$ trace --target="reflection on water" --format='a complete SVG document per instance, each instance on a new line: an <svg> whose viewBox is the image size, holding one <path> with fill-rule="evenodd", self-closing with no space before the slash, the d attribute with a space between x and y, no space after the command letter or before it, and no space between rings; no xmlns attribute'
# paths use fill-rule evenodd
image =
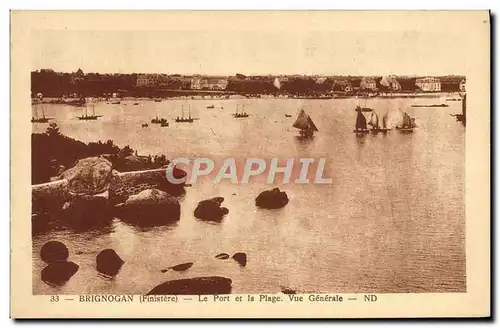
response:
<svg viewBox="0 0 500 328"><path fill-rule="evenodd" d="M179 224L175 221L164 223L158 223L162 220L154 220L148 219L144 221L147 223L140 223L137 221L130 222L128 221L123 221L123 224L133 229L134 231L143 233L152 231L161 232L169 231L173 229Z"/></svg>
<svg viewBox="0 0 500 328"><path fill-rule="evenodd" d="M190 102L192 115L201 119L191 124L171 123L167 129L152 124L146 129L141 125L157 115L171 120L180 114L180 106L187 101L142 102L136 107L126 100L119 105L99 104L95 111L103 117L96 121L81 122L76 118L83 109L58 105L46 106L46 112L59 126L62 133L86 142L112 139L120 146L129 145L143 155L163 153L169 158L202 156L212 158L216 163L233 156L240 160L249 157L326 158L325 177L332 178L333 184L281 184L282 175L277 174L276 186L287 192L290 202L280 210L256 209L255 198L261 191L275 187L266 184L266 176L252 177L248 185L235 185L225 181L214 185L210 179L200 178L181 198L181 219L173 224L146 227L113 219L106 225L76 231L68 226L51 227L33 237L33 289L36 294L53 293L144 293L165 280L208 275L226 276L233 279L233 293L279 292L282 286L304 291L331 292L453 292L465 290L464 128L448 114L461 111L460 102L449 102L450 108L411 108L412 104L429 103L429 99L385 99L369 100L367 106L375 108L381 117L387 110L401 108L417 119L418 128L412 133L404 134L394 130L387 133L357 135L352 132L356 117L354 109L358 102L352 99L322 100L245 99L241 100L203 100ZM70 250L70 259L81 268L63 287L53 288L38 280L44 264L39 258L39 250L45 241L62 240ZM229 212L220 223L197 220L193 214L198 201L221 195ZM105 248L113 248L125 262L117 276L113 280L99 278L95 265L95 255ZM291 125L301 107L309 114L318 127L313 139L301 140ZM235 261L215 259L215 254L243 252L248 254L248 265L243 269ZM159 272L163 268L186 262L195 262L186 272ZM244 119L232 118L237 104L243 104L251 116ZM34 123L33 132L43 132L47 125ZM285 118L286 113L294 114L292 118Z"/></svg>

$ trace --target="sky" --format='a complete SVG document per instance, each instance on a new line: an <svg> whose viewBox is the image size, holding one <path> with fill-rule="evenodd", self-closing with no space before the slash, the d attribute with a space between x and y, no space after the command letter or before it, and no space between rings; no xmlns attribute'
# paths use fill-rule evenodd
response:
<svg viewBox="0 0 500 328"><path fill-rule="evenodd" d="M239 73L251 75L262 74L348 75L432 75L463 74L466 58L463 50L463 37L460 33L419 30L389 31L363 31L259 30L228 30L179 29L169 30L33 30L31 34L32 46L32 70L48 68L64 72L73 72L80 68L85 72L114 73L161 73L233 75Z"/></svg>

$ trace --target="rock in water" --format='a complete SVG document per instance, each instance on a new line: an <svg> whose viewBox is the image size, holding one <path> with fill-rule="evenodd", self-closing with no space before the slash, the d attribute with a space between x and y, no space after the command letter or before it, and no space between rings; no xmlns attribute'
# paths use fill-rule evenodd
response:
<svg viewBox="0 0 500 328"><path fill-rule="evenodd" d="M278 188L274 188L274 189L261 192L256 198L255 201L256 206L263 208L270 209L275 209L284 207L289 201L288 197L286 192L282 191Z"/></svg>
<svg viewBox="0 0 500 328"><path fill-rule="evenodd" d="M281 287L282 293L287 294L296 294L297 292L297 291L286 287L282 287L282 289Z"/></svg>
<svg viewBox="0 0 500 328"><path fill-rule="evenodd" d="M215 197L210 199L204 200L199 202L194 212L194 216L199 219L209 221L221 221L224 215L228 214L229 210L225 207L221 207L222 202L224 201L224 197Z"/></svg>
<svg viewBox="0 0 500 328"><path fill-rule="evenodd" d="M229 254L225 253L221 253L217 255L216 254L215 258L224 260L229 258L230 256Z"/></svg>
<svg viewBox="0 0 500 328"><path fill-rule="evenodd" d="M59 262L51 263L41 271L41 280L48 284L52 286L59 286L63 285L78 271L79 267L76 263L70 262L62 261L64 262Z"/></svg>
<svg viewBox="0 0 500 328"><path fill-rule="evenodd" d="M208 277L202 277L187 279L174 280L165 282L152 289L147 295L206 295L227 294L231 294L232 284L231 279L218 276L210 276Z"/></svg>
<svg viewBox="0 0 500 328"><path fill-rule="evenodd" d="M61 213L63 218L70 224L74 226L82 226L98 223L107 223L113 219L112 208L107 197L107 192L106 192L98 196L96 195L92 196L82 195L74 197L63 205Z"/></svg>
<svg viewBox="0 0 500 328"><path fill-rule="evenodd" d="M157 189L147 189L137 194L129 196L125 202L117 205L116 207L118 217L131 220L135 220L139 223L149 223L169 221L174 221L180 219L180 205L177 199L176 199L165 192Z"/></svg>
<svg viewBox="0 0 500 328"><path fill-rule="evenodd" d="M246 253L240 252L233 254L232 258L242 266L246 266L247 262L247 257Z"/></svg>
<svg viewBox="0 0 500 328"><path fill-rule="evenodd" d="M124 263L124 262L113 249L105 249L100 252L96 257L96 267L99 272L108 276L114 277L119 271Z"/></svg>
<svg viewBox="0 0 500 328"><path fill-rule="evenodd" d="M58 262L64 262L68 259L69 255L69 251L67 247L62 243L58 241L49 241L43 245L40 251L40 256L42 260L48 264Z"/></svg>
<svg viewBox="0 0 500 328"><path fill-rule="evenodd" d="M112 166L111 162L101 157L90 157L79 160L75 166L67 170L61 174L61 179L68 179L68 188L70 193L80 195L93 195L101 193L109 189L109 186L112 174Z"/></svg>
<svg viewBox="0 0 500 328"><path fill-rule="evenodd" d="M188 262L186 263L185 263L173 266L167 269L165 269L161 270L162 273L166 272L171 269L171 270L178 271L184 271L190 268L193 264L193 262Z"/></svg>

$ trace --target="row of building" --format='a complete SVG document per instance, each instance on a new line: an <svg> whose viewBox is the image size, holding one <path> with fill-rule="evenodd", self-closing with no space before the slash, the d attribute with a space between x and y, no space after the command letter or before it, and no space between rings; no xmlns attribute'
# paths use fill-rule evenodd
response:
<svg viewBox="0 0 500 328"><path fill-rule="evenodd" d="M442 84L440 79L436 77L428 77L414 78L409 82L405 78L406 83L412 84L408 88L403 88L399 80L396 76L391 75L382 77L340 78L333 79L328 77L320 77L314 78L316 84L321 85L329 85L329 89L333 91L339 91L348 93L358 89L373 91L384 90L397 92L398 91L412 89L416 91L429 92L438 92L442 91ZM230 82L241 82L248 81L248 83L254 81L267 82L273 85L278 89L281 89L283 85L294 79L305 78L309 77L273 77L245 78L222 76L172 76L161 74L145 74L137 76L137 87L167 87L173 83L177 82L185 88L195 90L226 90ZM461 79L458 86L459 91L465 91L465 79Z"/></svg>
<svg viewBox="0 0 500 328"><path fill-rule="evenodd" d="M365 92L444 92L465 91L465 78L458 76L424 77L408 77L391 75L383 76L320 76L286 75L273 76L269 75L257 76L247 76L240 74L232 76L207 76L199 75L185 76L177 74L170 75L164 74L111 74L85 73L80 69L72 73L57 73L50 69L43 69L31 73L32 88L37 92L43 89L44 94L53 90L66 93L86 91L92 93L113 92L117 90L125 90L148 94L148 89L177 90L200 90L223 91L250 93L272 93L279 92L296 94L340 92L348 93Z"/></svg>

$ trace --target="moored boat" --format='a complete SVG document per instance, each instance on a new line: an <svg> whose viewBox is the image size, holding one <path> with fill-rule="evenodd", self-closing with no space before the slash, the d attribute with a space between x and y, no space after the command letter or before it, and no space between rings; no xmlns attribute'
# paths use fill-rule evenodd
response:
<svg viewBox="0 0 500 328"><path fill-rule="evenodd" d="M45 116L44 108L42 103L43 97L41 93L37 94L38 100L35 104L35 115L32 117L31 122L34 123L47 123L49 120L50 119ZM39 108L40 108L42 113L42 116L39 116L38 109Z"/></svg>
<svg viewBox="0 0 500 328"><path fill-rule="evenodd" d="M372 112L374 110L371 108L365 107L361 107L358 105L355 110L356 111L368 112Z"/></svg>
<svg viewBox="0 0 500 328"><path fill-rule="evenodd" d="M175 122L180 123L193 123L194 119L191 116L190 107L189 110L189 115L188 117L184 117L184 107L182 106L181 108L182 112L182 116L175 119Z"/></svg>
<svg viewBox="0 0 500 328"><path fill-rule="evenodd" d="M249 115L244 109L244 105L242 105L242 107L241 111L238 111L238 106L237 104L236 111L233 115L235 118L244 118L249 117Z"/></svg>
<svg viewBox="0 0 500 328"><path fill-rule="evenodd" d="M157 116L151 120L151 123L154 124L161 124L166 122L168 121L164 118L160 118Z"/></svg>
<svg viewBox="0 0 500 328"><path fill-rule="evenodd" d="M97 120L102 115L96 115L95 112L95 106L94 102L91 102L90 105L92 109L92 114L88 114L88 105L85 105L84 114L84 115L78 117L79 120ZM90 103L86 101L85 103L87 104Z"/></svg>

